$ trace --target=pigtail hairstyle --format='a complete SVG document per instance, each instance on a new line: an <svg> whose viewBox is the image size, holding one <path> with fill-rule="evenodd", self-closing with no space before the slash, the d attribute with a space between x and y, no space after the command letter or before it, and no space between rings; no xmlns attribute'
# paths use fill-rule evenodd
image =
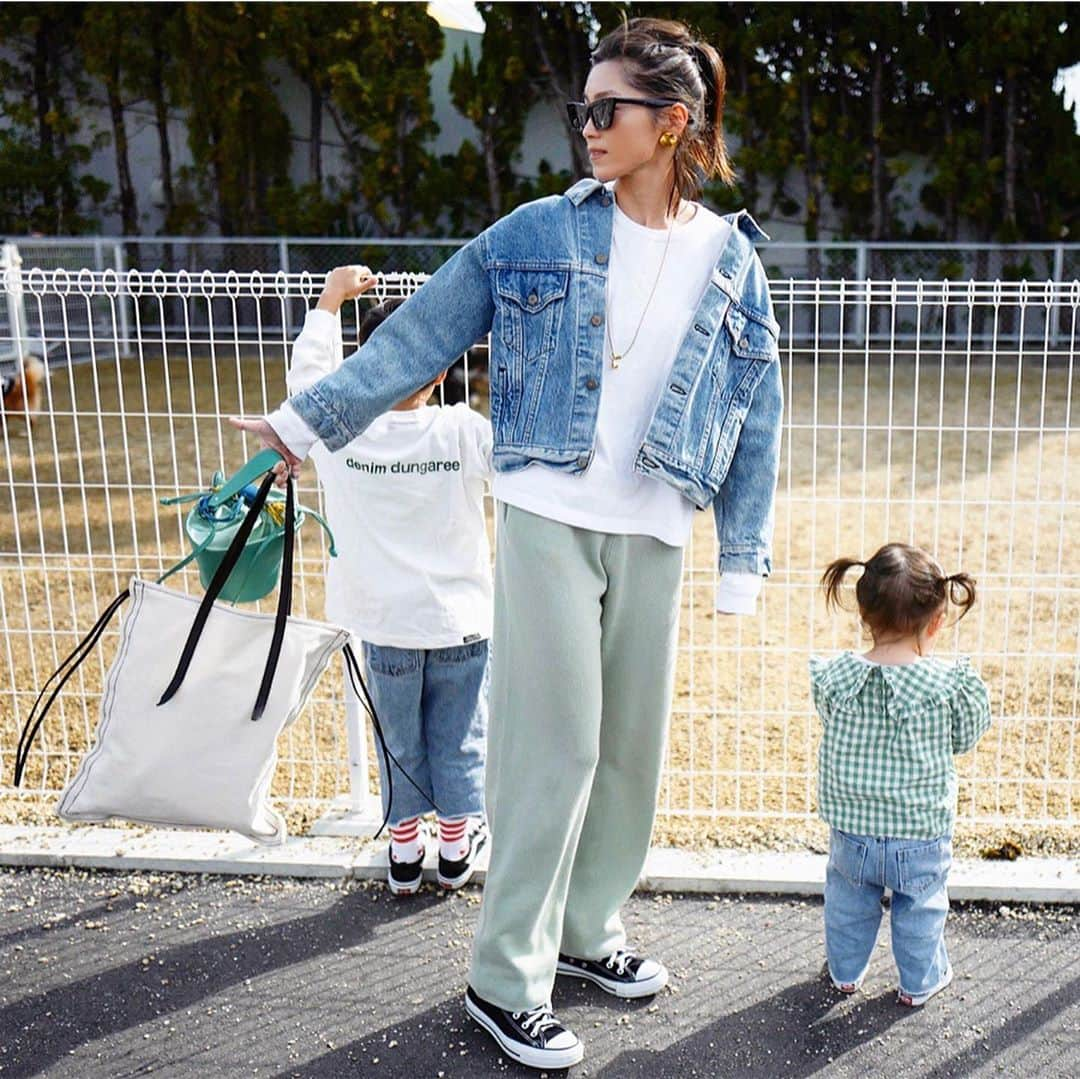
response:
<svg viewBox="0 0 1080 1079"><path fill-rule="evenodd" d="M866 563L844 558L833 561L826 569L821 580L828 608L843 608L840 598L841 586L848 571L857 565L865 568L856 585L856 597L860 617L875 639L920 634L941 610L950 604L959 609L957 621L969 612L975 601L975 582L966 572L945 576L936 561L925 551L909 545L895 543L883 545Z"/></svg>
<svg viewBox="0 0 1080 1079"><path fill-rule="evenodd" d="M674 150L674 183L669 208L674 213L682 199L693 200L700 196L704 181L716 177L729 186L735 184L735 175L725 144L722 121L726 89L726 75L721 57L713 46L695 39L687 27L677 21L649 18L636 18L625 22L603 38L592 55L593 65L613 59L622 61L627 81L644 96L675 99L684 104L689 114L687 126Z"/></svg>
<svg viewBox="0 0 1080 1079"><path fill-rule="evenodd" d="M827 609L844 609L840 597L841 588L844 578L849 571L856 566L865 567L865 562L852 559L841 558L834 561L827 566L822 578L821 584L824 591Z"/></svg>
<svg viewBox="0 0 1080 1079"><path fill-rule="evenodd" d="M947 589L947 598L949 603L958 608L957 622L971 610L975 602L976 596L974 579L965 573L956 573L944 579Z"/></svg>

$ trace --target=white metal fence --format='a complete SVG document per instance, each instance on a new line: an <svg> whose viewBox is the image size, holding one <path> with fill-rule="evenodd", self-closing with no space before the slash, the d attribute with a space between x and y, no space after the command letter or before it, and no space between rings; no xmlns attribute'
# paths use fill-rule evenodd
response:
<svg viewBox="0 0 1080 1079"><path fill-rule="evenodd" d="M1080 824L1080 662L1080 475L1074 398L1080 307L1080 283L822 280L774 279L773 296L782 327L786 420L773 575L754 618L714 617L715 547L710 515L700 513L686 560L677 684L661 809L667 820L699 822L736 818L806 821L814 816L817 735L805 674L808 655L860 643L856 620L826 615L816 584L824 564L841 553L864 557L886 539L919 543L979 581L979 603L941 647L971 654L991 687L995 726L961 766L960 819L1033 826ZM40 685L131 574L156 575L186 552L179 509L159 507L159 498L205 488L213 470L237 468L256 449L223 421L230 413L262 414L283 397L291 331L318 290L312 274L28 269L2 271L5 295L23 294L30 351L49 357L49 377L40 414L4 414L0 532L0 785L9 782L17 731ZM345 728L340 671L335 671L281 747L277 797L316 813L334 798L368 796L367 767ZM32 792L63 786L92 738L103 675L117 638L116 625L58 703L27 771ZM295 610L320 617L326 550L314 528L299 537ZM486 409L486 347L482 342L468 357L473 403ZM422 277L386 275L379 296L406 294ZM319 501L309 470L301 484L301 501ZM346 334L354 332L356 308L346 312ZM198 587L191 574L178 587Z"/></svg>
<svg viewBox="0 0 1080 1079"><path fill-rule="evenodd" d="M180 280L197 282L206 273L256 273L272 280L278 275L321 274L330 266L345 263L364 263L376 270L423 274L435 271L465 239L264 237L230 238L176 237L22 237L16 241L26 271L64 270L74 289L81 271L124 273L135 268L151 278L154 270L185 275ZM919 312L923 319L943 318L943 332L954 346L963 347L969 327L948 315L964 311L962 290L972 281L1033 281L1065 285L1080 277L1080 244L1014 244L875 243L862 242L776 242L763 245L760 252L772 279L872 282L946 281L958 291L940 313L930 306ZM867 333L875 340L911 341L939 327L914 321L914 309L899 312L895 325L889 325L880 306L853 308L843 327L845 341L854 345ZM77 357L88 354L91 324L99 338L98 355L108 344L112 305L96 299L76 314L67 312L68 349ZM1028 341L1037 346L1042 328L1029 318L1024 326L1006 303L995 326L988 325L989 306L973 304L971 336L981 343L1016 339L1022 327ZM168 328L204 337L213 318L227 319L228 305L214 301L205 309L187 310L167 292L161 315ZM246 319L232 329L247 339L280 323L290 337L302 319L302 303L265 304L259 324ZM793 332L836 341L840 328L836 311L795 310ZM63 314L56 298L46 297L39 310L30 310L30 334L52 338L59 334ZM120 345L130 345L131 302L121 295L115 304ZM1048 312L1051 342L1056 348L1068 331L1067 314L1060 309ZM816 317L814 325L800 320Z"/></svg>

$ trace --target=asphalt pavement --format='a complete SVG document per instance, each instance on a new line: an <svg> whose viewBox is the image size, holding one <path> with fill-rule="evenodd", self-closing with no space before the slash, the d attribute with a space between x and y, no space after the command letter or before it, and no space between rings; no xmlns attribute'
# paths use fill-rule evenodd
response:
<svg viewBox="0 0 1080 1079"><path fill-rule="evenodd" d="M447 897L426 886L416 898L394 899L380 883L38 869L0 871L0 1076L120 1077L400 1077L408 1079L541 1075L509 1062L465 1014L461 1002L480 892L471 888ZM555 1010L586 1042L586 1060L566 1074L610 1079L708 1077L1021 1076L1080 1077L1080 914L1072 907L955 905L947 935L957 978L951 988L918 1011L897 1005L886 918L864 991L850 999L832 991L824 977L820 899L639 895L627 905L626 922L634 945L668 963L672 985L652 1000L622 1002L581 981L558 979Z"/></svg>

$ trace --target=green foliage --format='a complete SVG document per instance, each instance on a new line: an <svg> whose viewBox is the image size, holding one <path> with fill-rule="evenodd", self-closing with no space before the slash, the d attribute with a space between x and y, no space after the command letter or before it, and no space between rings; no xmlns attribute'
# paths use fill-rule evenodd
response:
<svg viewBox="0 0 1080 1079"><path fill-rule="evenodd" d="M813 240L830 220L847 236L898 240L911 209L922 208L941 223L912 225L908 238L955 239L973 230L982 239L1075 239L1080 229L1080 138L1053 79L1080 54L1080 21L1067 3L798 4L794 3L480 3L487 30L455 59L449 88L452 104L476 129L454 152L435 157L430 69L443 52L443 34L421 3L4 4L0 16L0 228L67 233L91 227L107 196L132 221L138 194L127 177L124 111L136 104L155 118L168 231L317 234L471 234L528 199L562 190L589 169L582 141L563 121L563 101L579 95L587 75L589 50L624 17L643 14L681 19L721 50L727 66L726 129L737 173L737 186L708 186L705 201L722 211L745 205L763 221L791 220ZM531 176L528 133L545 108L564 126L569 170L542 162ZM87 171L93 150L112 138L117 176L113 188ZM307 93L290 124L275 80L286 66ZM168 117L185 121L191 165L173 166ZM108 107L109 130L88 131L76 104L90 99ZM930 165L920 189L900 182L914 161Z"/></svg>
<svg viewBox="0 0 1080 1079"><path fill-rule="evenodd" d="M268 70L270 17L270 5L238 3L206 4L184 4L177 35L179 65L189 76L177 85L179 101L185 107L189 145L194 160L200 194L208 213L224 234L258 234L272 231L266 201L270 187L287 181L291 148L290 129Z"/></svg>
<svg viewBox="0 0 1080 1079"><path fill-rule="evenodd" d="M0 60L0 232L80 233L93 230L97 223L93 215L108 193L108 186L85 169L99 140L95 132L85 132L71 99L86 89L73 48L75 31L82 16L82 4L0 5L0 42L5 54Z"/></svg>

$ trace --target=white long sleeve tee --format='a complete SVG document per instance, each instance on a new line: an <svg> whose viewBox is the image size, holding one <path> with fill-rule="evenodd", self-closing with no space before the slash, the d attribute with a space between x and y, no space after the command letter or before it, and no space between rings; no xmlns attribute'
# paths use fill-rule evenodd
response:
<svg viewBox="0 0 1080 1079"><path fill-rule="evenodd" d="M483 510L483 493L491 475L491 428L487 418L463 404L386 412L359 436L334 454L317 442L310 449L325 493L327 514L339 555L329 561L326 584L326 616L372 644L405 648L440 648L488 638L492 631L491 559ZM340 319L328 312L312 309L294 346L287 382L290 393L298 393L338 367L343 359Z"/></svg>

